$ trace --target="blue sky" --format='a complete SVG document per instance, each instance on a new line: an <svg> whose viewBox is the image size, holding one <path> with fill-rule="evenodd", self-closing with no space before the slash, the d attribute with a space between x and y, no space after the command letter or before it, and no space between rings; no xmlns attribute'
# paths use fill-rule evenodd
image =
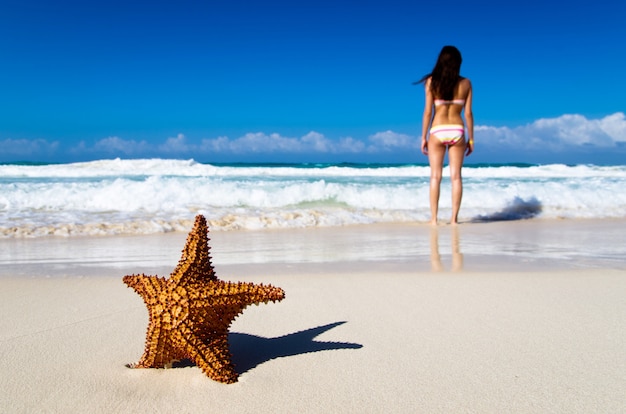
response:
<svg viewBox="0 0 626 414"><path fill-rule="evenodd" d="M419 150L423 89L410 84L431 70L441 46L455 44L464 55L462 73L473 81L476 151L466 162L498 162L623 164L626 153L626 107L624 2L606 1L568 3L539 1L513 2L459 2L379 1L242 1L61 1L0 0L0 162L25 160L63 162L110 158L192 158L202 162L427 162Z"/></svg>

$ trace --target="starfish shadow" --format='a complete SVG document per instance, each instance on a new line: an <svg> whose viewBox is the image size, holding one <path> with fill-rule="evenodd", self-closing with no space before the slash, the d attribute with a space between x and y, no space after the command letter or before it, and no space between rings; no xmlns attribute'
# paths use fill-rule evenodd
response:
<svg viewBox="0 0 626 414"><path fill-rule="evenodd" d="M343 321L329 324L273 338L267 338L241 333L230 333L229 338L231 352L233 356L232 360L238 373L242 374L261 364L276 358L291 356L327 350L350 349L358 349L363 348L361 344L338 342L318 342L313 339L326 331L347 322Z"/></svg>
<svg viewBox="0 0 626 414"><path fill-rule="evenodd" d="M363 345L354 343L336 342L317 342L314 338L331 329L345 323L345 320L273 338L267 338L243 333L229 332L229 345L232 361L238 374L242 374L264 363L277 358L329 350L350 349L361 349ZM196 366L192 360L185 359L173 363L172 368L179 368Z"/></svg>

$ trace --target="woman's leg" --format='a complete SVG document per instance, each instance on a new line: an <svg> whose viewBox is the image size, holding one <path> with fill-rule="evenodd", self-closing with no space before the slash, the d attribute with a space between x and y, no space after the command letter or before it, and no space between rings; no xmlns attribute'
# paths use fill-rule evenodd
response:
<svg viewBox="0 0 626 414"><path fill-rule="evenodd" d="M450 169L450 174L452 198L452 209L451 224L458 224L458 215L461 203L463 190L462 182L461 169L463 164L466 147L466 141L462 140L453 145L448 148L448 157Z"/></svg>
<svg viewBox="0 0 626 414"><path fill-rule="evenodd" d="M436 137L431 136L428 142L428 156L431 173L430 178L430 198L431 220L431 224L437 224L438 206L440 191L440 187L442 176L443 163L445 154L446 148Z"/></svg>

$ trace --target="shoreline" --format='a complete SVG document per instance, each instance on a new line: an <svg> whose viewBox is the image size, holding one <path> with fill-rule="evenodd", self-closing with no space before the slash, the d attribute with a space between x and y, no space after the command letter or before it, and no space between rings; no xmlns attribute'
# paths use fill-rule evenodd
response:
<svg viewBox="0 0 626 414"><path fill-rule="evenodd" d="M626 268L621 246L626 228L626 219L579 219L575 220L533 219L517 221L501 221L432 226L428 224L381 223L335 227L223 231L209 231L212 258L216 268L235 266L245 267L266 264L282 265L288 268L298 266L301 270L329 263L365 271L373 266L410 266L414 271L427 272L435 270L504 271L563 270L585 268ZM55 237L0 239L0 277L38 275L55 278L80 271L85 276L116 274L120 272L138 272L167 275L176 264L187 234L182 232L143 235Z"/></svg>

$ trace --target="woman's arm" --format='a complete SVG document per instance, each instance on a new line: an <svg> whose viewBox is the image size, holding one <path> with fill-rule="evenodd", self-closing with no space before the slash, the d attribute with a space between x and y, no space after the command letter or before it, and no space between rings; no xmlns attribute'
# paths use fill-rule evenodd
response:
<svg viewBox="0 0 626 414"><path fill-rule="evenodd" d="M467 145L466 156L470 155L474 150L474 122L472 108L472 87L471 83L468 78L469 88L468 93L465 104L464 110L464 114L466 122L467 131L468 137L468 141Z"/></svg>
<svg viewBox="0 0 626 414"><path fill-rule="evenodd" d="M428 154L428 150L427 143L429 133L430 125L432 121L433 111L433 97L431 92L430 85L431 80L430 78L425 81L425 103L422 122L421 151L426 155Z"/></svg>

